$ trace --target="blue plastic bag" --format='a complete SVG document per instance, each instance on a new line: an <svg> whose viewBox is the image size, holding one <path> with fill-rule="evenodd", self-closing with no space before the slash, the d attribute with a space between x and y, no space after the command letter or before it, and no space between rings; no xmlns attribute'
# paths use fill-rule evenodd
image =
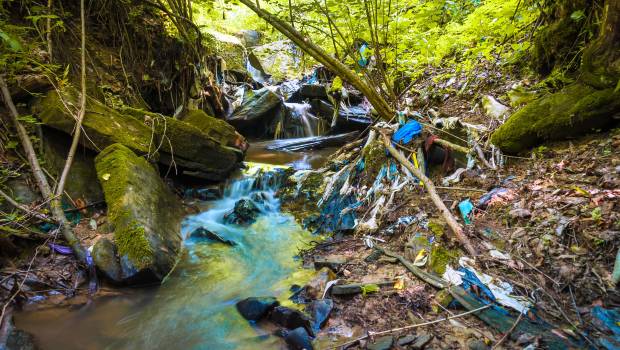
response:
<svg viewBox="0 0 620 350"><path fill-rule="evenodd" d="M422 133L422 125L418 122L414 120L411 120L404 125L396 131L392 137L392 141L396 143L407 144L413 140L417 136Z"/></svg>

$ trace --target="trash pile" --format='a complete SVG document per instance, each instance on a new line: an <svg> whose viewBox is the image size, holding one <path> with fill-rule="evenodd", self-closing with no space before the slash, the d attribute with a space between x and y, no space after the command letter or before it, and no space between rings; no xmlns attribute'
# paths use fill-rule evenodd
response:
<svg viewBox="0 0 620 350"><path fill-rule="evenodd" d="M282 193L283 207L293 213L307 228L332 238L301 253L305 261L320 266L330 266L335 274L333 283L321 293L334 301L334 311L326 328L319 333L314 344L324 342L338 348L388 349L405 338L422 336L437 347L486 348L492 345L527 348L618 348L617 317L618 294L614 287L620 272L620 264L614 269L618 244L620 160L616 156L620 143L620 135L616 129L606 139L595 138L578 144L562 143L537 149L529 159L508 157L484 142L490 132L485 126L463 122L458 119L404 112L398 114L398 124L379 123L334 154L324 168L294 173L288 180L290 189ZM416 332L417 324L435 324L432 334Z"/></svg>

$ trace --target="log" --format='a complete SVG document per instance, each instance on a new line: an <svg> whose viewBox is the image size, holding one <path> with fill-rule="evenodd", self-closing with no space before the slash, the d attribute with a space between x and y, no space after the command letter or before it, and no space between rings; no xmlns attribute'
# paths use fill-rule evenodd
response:
<svg viewBox="0 0 620 350"><path fill-rule="evenodd" d="M460 225L439 196L432 181L427 177L392 146L390 138L381 130L377 129L382 135L384 143L390 154L412 173L422 181L436 207L440 210L440 212L446 221L457 239L470 255L475 256L478 254L470 241L464 233Z"/></svg>

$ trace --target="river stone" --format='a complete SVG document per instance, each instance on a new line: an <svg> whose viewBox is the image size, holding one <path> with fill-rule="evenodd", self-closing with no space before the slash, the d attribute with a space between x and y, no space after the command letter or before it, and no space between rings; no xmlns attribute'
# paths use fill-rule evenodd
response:
<svg viewBox="0 0 620 350"><path fill-rule="evenodd" d="M228 122L238 129L245 129L261 125L261 123L269 122L276 114L275 110L282 102L279 96L268 88L263 88L246 94L240 107L236 109L228 120Z"/></svg>
<svg viewBox="0 0 620 350"><path fill-rule="evenodd" d="M114 238L121 264L121 277L124 282L133 283L160 281L172 270L180 252L182 239L180 232L183 211L180 202L168 187L164 184L155 168L143 158L139 157L128 148L120 144L113 144L102 151L95 159L98 178L102 185L108 209L108 220L114 230Z"/></svg>
<svg viewBox="0 0 620 350"><path fill-rule="evenodd" d="M97 241L93 247L92 254L93 260L99 271L103 273L104 276L113 281L118 282L122 281L122 273L121 266L118 260L116 247L113 242L106 238L102 238Z"/></svg>
<svg viewBox="0 0 620 350"><path fill-rule="evenodd" d="M305 288L306 294L307 297L313 299L321 299L324 292L328 282L329 282L337 278L334 273L328 267L324 267L316 273L314 277L308 283Z"/></svg>
<svg viewBox="0 0 620 350"><path fill-rule="evenodd" d="M224 216L224 221L228 223L233 224L245 225L254 223L260 212L260 211L256 204L252 200L245 198L243 198L236 202L233 210Z"/></svg>
<svg viewBox="0 0 620 350"><path fill-rule="evenodd" d="M424 349L427 344L431 341L433 337L428 334L424 333L419 335L418 336L414 343L410 345L410 349L419 350Z"/></svg>
<svg viewBox="0 0 620 350"><path fill-rule="evenodd" d="M333 301L330 299L321 299L312 301L306 308L306 312L309 314L312 319L312 327L315 334L317 334L320 330L327 322L333 308Z"/></svg>
<svg viewBox="0 0 620 350"><path fill-rule="evenodd" d="M386 336L376 339L374 343L369 343L366 347L366 349L371 350L387 350L391 349L394 341L394 338L391 336Z"/></svg>
<svg viewBox="0 0 620 350"><path fill-rule="evenodd" d="M299 327L285 334L285 341L289 348L295 350L313 350L312 340L307 331L303 327Z"/></svg>
<svg viewBox="0 0 620 350"><path fill-rule="evenodd" d="M203 227L199 227L190 233L190 237L194 238L203 239L207 239L215 241L226 244L231 246L235 246L236 242L226 239L222 237L218 234Z"/></svg>
<svg viewBox="0 0 620 350"><path fill-rule="evenodd" d="M253 321L257 321L261 319L266 316L268 312L279 305L279 303L275 297L250 297L240 301L236 303L236 307L238 311L245 319Z"/></svg>
<svg viewBox="0 0 620 350"><path fill-rule="evenodd" d="M312 328L312 321L309 316L302 312L288 307L282 306L277 306L271 311L269 318L272 322L280 326L290 329L294 329L299 327L303 327L309 334L314 335Z"/></svg>

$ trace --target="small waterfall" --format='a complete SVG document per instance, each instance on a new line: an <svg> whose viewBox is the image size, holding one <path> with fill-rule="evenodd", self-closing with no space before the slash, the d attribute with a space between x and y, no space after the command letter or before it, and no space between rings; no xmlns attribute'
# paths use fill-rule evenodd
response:
<svg viewBox="0 0 620 350"><path fill-rule="evenodd" d="M316 124L317 117L310 113L311 105L307 103L284 103L285 107L289 110L293 119L298 121L302 124L303 128L303 132L301 135L297 135L297 137L308 137L317 136L313 129L313 124L317 125Z"/></svg>

